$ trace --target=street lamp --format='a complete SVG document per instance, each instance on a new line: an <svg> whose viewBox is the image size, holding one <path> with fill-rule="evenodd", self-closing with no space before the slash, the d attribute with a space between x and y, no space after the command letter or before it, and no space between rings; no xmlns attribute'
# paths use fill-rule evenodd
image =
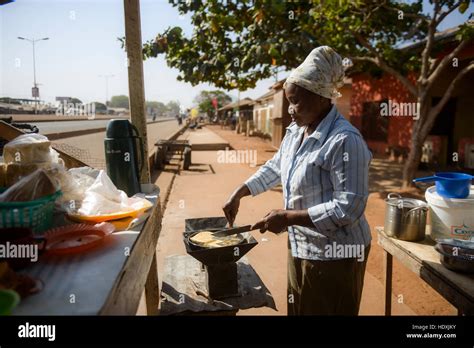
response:
<svg viewBox="0 0 474 348"><path fill-rule="evenodd" d="M22 37L18 37L18 39L28 41L32 43L33 51L33 60L34 80L34 85L33 89L32 94L35 100L35 115L37 112L37 107L39 95L39 91L37 87L36 76L35 57L35 43L39 41L48 40L50 39L48 37L39 39L30 39Z"/></svg>
<svg viewBox="0 0 474 348"><path fill-rule="evenodd" d="M106 86L106 95L105 104L107 108L108 94L108 79L115 76L114 74L111 74L107 75L99 75L99 77L103 77L105 78Z"/></svg>

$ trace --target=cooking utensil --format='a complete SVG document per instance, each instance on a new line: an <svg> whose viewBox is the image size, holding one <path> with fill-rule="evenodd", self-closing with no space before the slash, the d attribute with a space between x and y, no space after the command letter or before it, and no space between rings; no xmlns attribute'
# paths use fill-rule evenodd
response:
<svg viewBox="0 0 474 348"><path fill-rule="evenodd" d="M443 173L437 173L433 176L418 178L414 179L413 182L436 182L436 190L439 195L446 198L466 198L469 194L471 182L474 176L465 173L447 172Z"/></svg>
<svg viewBox="0 0 474 348"><path fill-rule="evenodd" d="M474 241L468 241L452 239L439 239L434 249L440 253L440 261L445 267L455 272L468 273L474 273Z"/></svg>
<svg viewBox="0 0 474 348"><path fill-rule="evenodd" d="M385 200L386 204L384 231L388 236L407 241L416 241L423 240L425 237L426 219L428 208L426 203L420 200L405 198L395 193L390 193Z"/></svg>
<svg viewBox="0 0 474 348"><path fill-rule="evenodd" d="M238 234L240 233L247 232L251 231L251 226L253 225L245 225L247 226L243 226L234 228L223 229L213 233L214 236L220 237Z"/></svg>
<svg viewBox="0 0 474 348"><path fill-rule="evenodd" d="M185 219L185 232L183 232L183 239L187 253L202 263L206 273L206 278L208 297L212 299L216 299L239 295L239 278L237 270L237 261L250 251L254 247L259 243L249 233L244 239L244 235L236 235L243 239L239 244L214 248L208 248L193 244L189 239L195 234L204 231L222 231L228 223L226 217L209 217L207 218Z"/></svg>

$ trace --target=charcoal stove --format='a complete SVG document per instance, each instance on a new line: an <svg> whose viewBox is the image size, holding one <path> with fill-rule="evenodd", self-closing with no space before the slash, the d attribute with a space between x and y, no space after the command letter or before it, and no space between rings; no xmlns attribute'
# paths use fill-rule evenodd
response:
<svg viewBox="0 0 474 348"><path fill-rule="evenodd" d="M189 242L189 236L197 231L220 228L225 228L227 221L225 217L209 217L205 218L185 219L185 232L183 232L183 238L187 253L191 256L200 261L205 272L208 295L210 299L220 299L228 297L240 296L239 289L237 266L237 261L251 250L258 243L250 233L243 234L245 237L241 243L235 245L215 248L208 248L197 246Z"/></svg>

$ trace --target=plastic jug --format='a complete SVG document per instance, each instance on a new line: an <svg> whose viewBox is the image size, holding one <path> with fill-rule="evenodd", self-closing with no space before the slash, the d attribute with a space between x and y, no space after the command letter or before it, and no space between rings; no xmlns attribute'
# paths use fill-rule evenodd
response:
<svg viewBox="0 0 474 348"><path fill-rule="evenodd" d="M109 121L106 130L106 138L104 139L106 166L108 175L117 188L126 192L129 197L140 192L140 173L144 163L144 154L142 140L139 136L138 130L126 119L113 119ZM141 162L141 167L138 166ZM138 158L140 155L140 161Z"/></svg>

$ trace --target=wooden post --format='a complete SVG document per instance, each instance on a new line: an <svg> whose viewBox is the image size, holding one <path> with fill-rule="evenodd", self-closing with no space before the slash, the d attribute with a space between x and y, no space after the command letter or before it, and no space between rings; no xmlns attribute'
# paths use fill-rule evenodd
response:
<svg viewBox="0 0 474 348"><path fill-rule="evenodd" d="M147 125L145 103L143 68L142 43L141 32L140 7L139 0L124 0L125 24L125 38L128 61L129 94L130 102L131 123L136 126L143 143L144 157L143 163L140 164L142 169L140 179L141 183L150 183L150 171L148 159Z"/></svg>
<svg viewBox="0 0 474 348"><path fill-rule="evenodd" d="M392 280L393 260L393 256L385 250L383 252L383 259L384 268L383 272L384 276L384 282L385 312L385 316L391 316L392 286Z"/></svg>

